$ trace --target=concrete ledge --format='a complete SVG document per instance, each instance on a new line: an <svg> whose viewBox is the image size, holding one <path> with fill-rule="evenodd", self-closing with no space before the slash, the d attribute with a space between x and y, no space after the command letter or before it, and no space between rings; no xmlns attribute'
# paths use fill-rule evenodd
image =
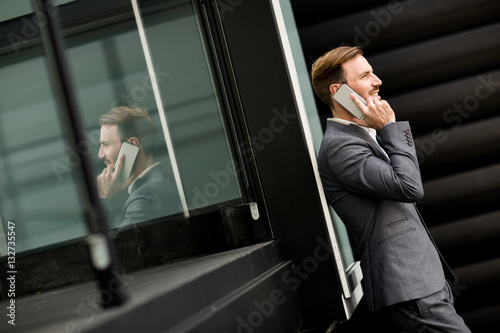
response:
<svg viewBox="0 0 500 333"><path fill-rule="evenodd" d="M291 262L283 262L276 243L266 242L217 254L190 259L124 275L124 281L130 296L129 302L123 306L104 310L98 306L99 291L94 283L85 283L58 289L36 295L16 298L16 326L7 325L6 321L0 322L0 327L11 326L1 332L32 332L36 331L59 332L139 332L145 330L149 332L167 332L234 331L238 329L247 333L260 331L285 332L298 331L300 317L296 293L286 283L285 275L293 272ZM0 307L7 306L4 300Z"/></svg>

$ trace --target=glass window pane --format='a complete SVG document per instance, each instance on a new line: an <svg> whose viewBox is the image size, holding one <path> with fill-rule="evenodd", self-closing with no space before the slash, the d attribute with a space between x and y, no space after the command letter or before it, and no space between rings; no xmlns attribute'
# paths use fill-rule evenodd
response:
<svg viewBox="0 0 500 333"><path fill-rule="evenodd" d="M110 227L114 228L178 213L183 211L172 172L170 159L162 134L160 121L151 89L151 85L134 20L116 24L68 38L68 54L83 117L87 130L88 142L84 143L95 162L96 175L100 175L109 163L112 172L122 144L126 142L140 147L132 172L133 179L141 175L141 182L137 181L129 188L131 180L120 185L120 189L112 194L101 192L108 199L103 199L105 206L109 208ZM132 128L140 125L147 118L146 113L151 119L151 126L146 132ZM105 123L101 128L100 119L106 113L109 119L103 120ZM147 181L137 193L139 183ZM142 171L154 165L145 175ZM151 131L156 128L156 135ZM112 115L108 114L113 109Z"/></svg>
<svg viewBox="0 0 500 333"><path fill-rule="evenodd" d="M134 18L68 37L68 54L89 139L88 150L95 160L96 174L100 174L105 166L104 161L114 164L118 154L118 142L109 156L99 155L99 142L102 138L102 128L99 122L100 117L115 108L121 107L123 116L126 108L139 108L149 112L158 131L154 145L154 153L151 160L144 162L139 149L138 161L133 170L136 176L153 163L162 163L153 170L162 169L166 174L169 191L163 191L160 198L151 193L136 200L131 187L119 191L109 200L104 200L114 218L110 227L117 227L174 214L197 214L199 209L217 209L221 204L239 202L242 195L237 180L237 170L232 158L222 114L221 105L217 97L214 79L210 70L208 57L192 3L184 0L150 4L144 9L143 21L147 44L142 43ZM155 95L152 83L151 71L153 72L159 89ZM119 135L119 141L127 141L135 132L129 132L126 137ZM146 56L152 60L149 69ZM160 206L168 207L165 209L155 209ZM182 206L183 199L187 207Z"/></svg>
<svg viewBox="0 0 500 333"><path fill-rule="evenodd" d="M186 0L172 2L170 6L157 5L142 9L148 43L155 66L159 73L166 73L166 76L159 85L165 112L171 132L186 197L190 209L196 209L240 198L241 195L236 176L237 170L234 165L228 143L228 139L221 113L221 106L217 98L214 85L214 79L207 61L208 57L200 31L200 27L191 2Z"/></svg>
<svg viewBox="0 0 500 333"><path fill-rule="evenodd" d="M177 255L176 239L169 239L169 246L162 255L166 261L186 256L225 250L234 245L228 244L222 226L229 217L219 212L246 203L246 195L239 183L243 177L233 155L230 125L225 116L227 102L220 99L219 79L212 70L214 59L208 50L203 28L194 3L186 0L141 2L135 16L131 3L112 4L110 9L97 0L83 0L68 3L58 8L63 23L67 57L79 109L84 128L83 140L77 144L80 152L91 158L102 202L108 214L110 227L119 231L145 226L157 225L166 226L160 233L171 236L170 227L182 231L189 226L190 234L177 237L180 241L197 243L182 248ZM0 49L0 76L5 79L0 82L0 216L4 227L10 221L16 222L19 233L16 252L38 249L43 246L64 250L64 246L80 242L88 232L78 191L84 191L75 182L75 170L81 163L79 155L65 143L44 52L39 40L32 35L26 42L9 46L6 40ZM133 160L130 177L122 182L115 180L118 176L115 165L120 149L128 144L139 148L136 157L126 156L123 165ZM1 23L4 28L22 32L27 21L33 20L32 14ZM248 224L249 239L253 238L250 213L240 206L241 223ZM120 248L121 253L142 249L146 241L141 238L134 249ZM0 229L2 257L5 249L5 233ZM148 228L141 237L146 238L154 229ZM136 122L147 112L146 122ZM22 42L24 35L15 38ZM134 265L134 269L147 266Z"/></svg>
<svg viewBox="0 0 500 333"><path fill-rule="evenodd" d="M0 175L1 191L0 209L4 225L9 221L16 222L16 251L20 252L62 241L80 237L86 233L86 229L76 189L75 180L71 177L65 179L60 175L71 168L71 163L77 163L68 152L58 118L55 101L52 93L44 56L40 46L15 53L11 52L0 56L0 83Z"/></svg>
<svg viewBox="0 0 500 333"><path fill-rule="evenodd" d="M112 233L124 275L132 271L186 257L223 251L254 242L251 215L245 209L246 198L239 181L242 177L233 156L231 137L224 107L227 103L221 100L219 81L211 69L214 61L205 42L205 33L193 1L148 1L135 16L130 3L93 0L68 1L57 9L62 17L68 62L84 130L84 139L77 143L80 153L91 157L99 191L113 230L125 231L136 227L132 232ZM16 253L26 252L19 267L31 267L16 291L16 297L92 279L84 238L88 233L81 199L86 189L75 181L76 170L81 164L80 156L66 142L51 84L51 77L36 25L32 35L16 36L20 44L5 45L11 41L0 38L0 105L0 223L0 260L6 261L8 222L16 223ZM9 22L0 22L6 32L12 26L20 32L33 16L28 14L21 18L9 17ZM136 156L128 155L115 167L121 148L130 145L131 151L138 148ZM118 178L118 171L130 162L131 172L122 182ZM228 240L226 226L237 226L239 233ZM76 289L75 303L90 296ZM66 308L60 313L54 313L54 317L66 316L72 309ZM34 322L51 320L51 318L33 318ZM138 23L136 17L140 17L144 25ZM23 13L31 7L23 6Z"/></svg>

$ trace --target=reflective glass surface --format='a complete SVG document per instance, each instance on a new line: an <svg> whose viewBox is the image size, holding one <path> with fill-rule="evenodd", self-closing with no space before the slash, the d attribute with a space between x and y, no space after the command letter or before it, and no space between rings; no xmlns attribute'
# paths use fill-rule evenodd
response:
<svg viewBox="0 0 500 333"><path fill-rule="evenodd" d="M100 196L107 213L110 228L120 229L140 226L144 222L160 223L197 215L242 202L242 195L238 181L239 169L233 158L228 132L219 98L217 81L212 72L203 30L193 4L186 0L139 3L135 13L132 4L97 6L95 1L76 1L57 8L62 17L68 63L84 129L83 140L77 143L81 153L91 158ZM79 154L66 143L50 81L51 76L39 38L40 22L29 13L31 6L16 6L12 2L10 18L2 23L9 37L3 41L0 57L0 133L0 172L1 192L0 211L4 227L10 221L16 221L19 234L16 245L19 252L80 238L87 233L74 173L81 163ZM138 150L136 156L126 154L119 166L115 163L123 146ZM117 173L129 165L131 170L121 182ZM3 236L0 250L6 248Z"/></svg>

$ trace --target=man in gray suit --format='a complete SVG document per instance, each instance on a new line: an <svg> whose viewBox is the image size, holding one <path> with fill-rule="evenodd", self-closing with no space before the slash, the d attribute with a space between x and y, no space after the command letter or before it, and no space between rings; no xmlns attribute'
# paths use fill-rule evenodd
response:
<svg viewBox="0 0 500 333"><path fill-rule="evenodd" d="M101 133L100 138L101 144L98 157L104 161L106 167L97 178L98 192L111 216L110 221L110 227L123 227L136 224L136 223L169 215L179 212L180 200L173 180L164 171L160 162L154 162L153 148L156 143L155 138L156 128L149 114L143 108L117 107L100 117ZM119 154L120 149L123 142L127 142L140 148L130 176L125 182L121 182L118 176L125 160L123 155L116 168L114 166Z"/></svg>
<svg viewBox="0 0 500 333"><path fill-rule="evenodd" d="M378 95L382 81L378 78L358 47L339 47L320 57L312 66L312 79L315 92L332 110L333 118L328 119L326 130L318 156L319 170L327 199L345 224L362 267L364 288L368 309L374 312L379 310L393 322L398 329L408 332L470 332L460 316L455 311L452 292L445 279L456 280L437 249L414 203L424 196L418 161L409 122L396 122L394 113L390 105ZM332 97L342 84L347 84L367 102L366 106L352 93L350 97L365 115L364 121L356 118Z"/></svg>

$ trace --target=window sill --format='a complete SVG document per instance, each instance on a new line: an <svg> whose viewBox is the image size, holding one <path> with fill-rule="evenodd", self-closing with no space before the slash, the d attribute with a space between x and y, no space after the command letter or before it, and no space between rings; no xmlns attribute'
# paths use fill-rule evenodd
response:
<svg viewBox="0 0 500 333"><path fill-rule="evenodd" d="M295 293L284 284L283 274L292 269L291 263L282 261L276 242L267 242L216 254L194 258L127 274L122 276L129 295L129 300L125 305L104 310L97 305L98 290L95 283L84 283L15 299L20 319L16 322L17 329L32 328L61 332L141 331L147 321L148 332L164 332L171 328L187 327L195 325L203 325L224 312L224 318L229 312L234 320L228 323L220 320L214 321L220 325L242 325L236 320L255 310L255 294L262 295L261 300L269 299L269 291L280 290L282 302L274 308L295 314L296 322L278 323L283 327L298 326L298 308ZM272 323L284 316L270 316L276 318L267 322ZM239 304L239 306L226 306L229 304ZM249 309L241 310L242 305Z"/></svg>

